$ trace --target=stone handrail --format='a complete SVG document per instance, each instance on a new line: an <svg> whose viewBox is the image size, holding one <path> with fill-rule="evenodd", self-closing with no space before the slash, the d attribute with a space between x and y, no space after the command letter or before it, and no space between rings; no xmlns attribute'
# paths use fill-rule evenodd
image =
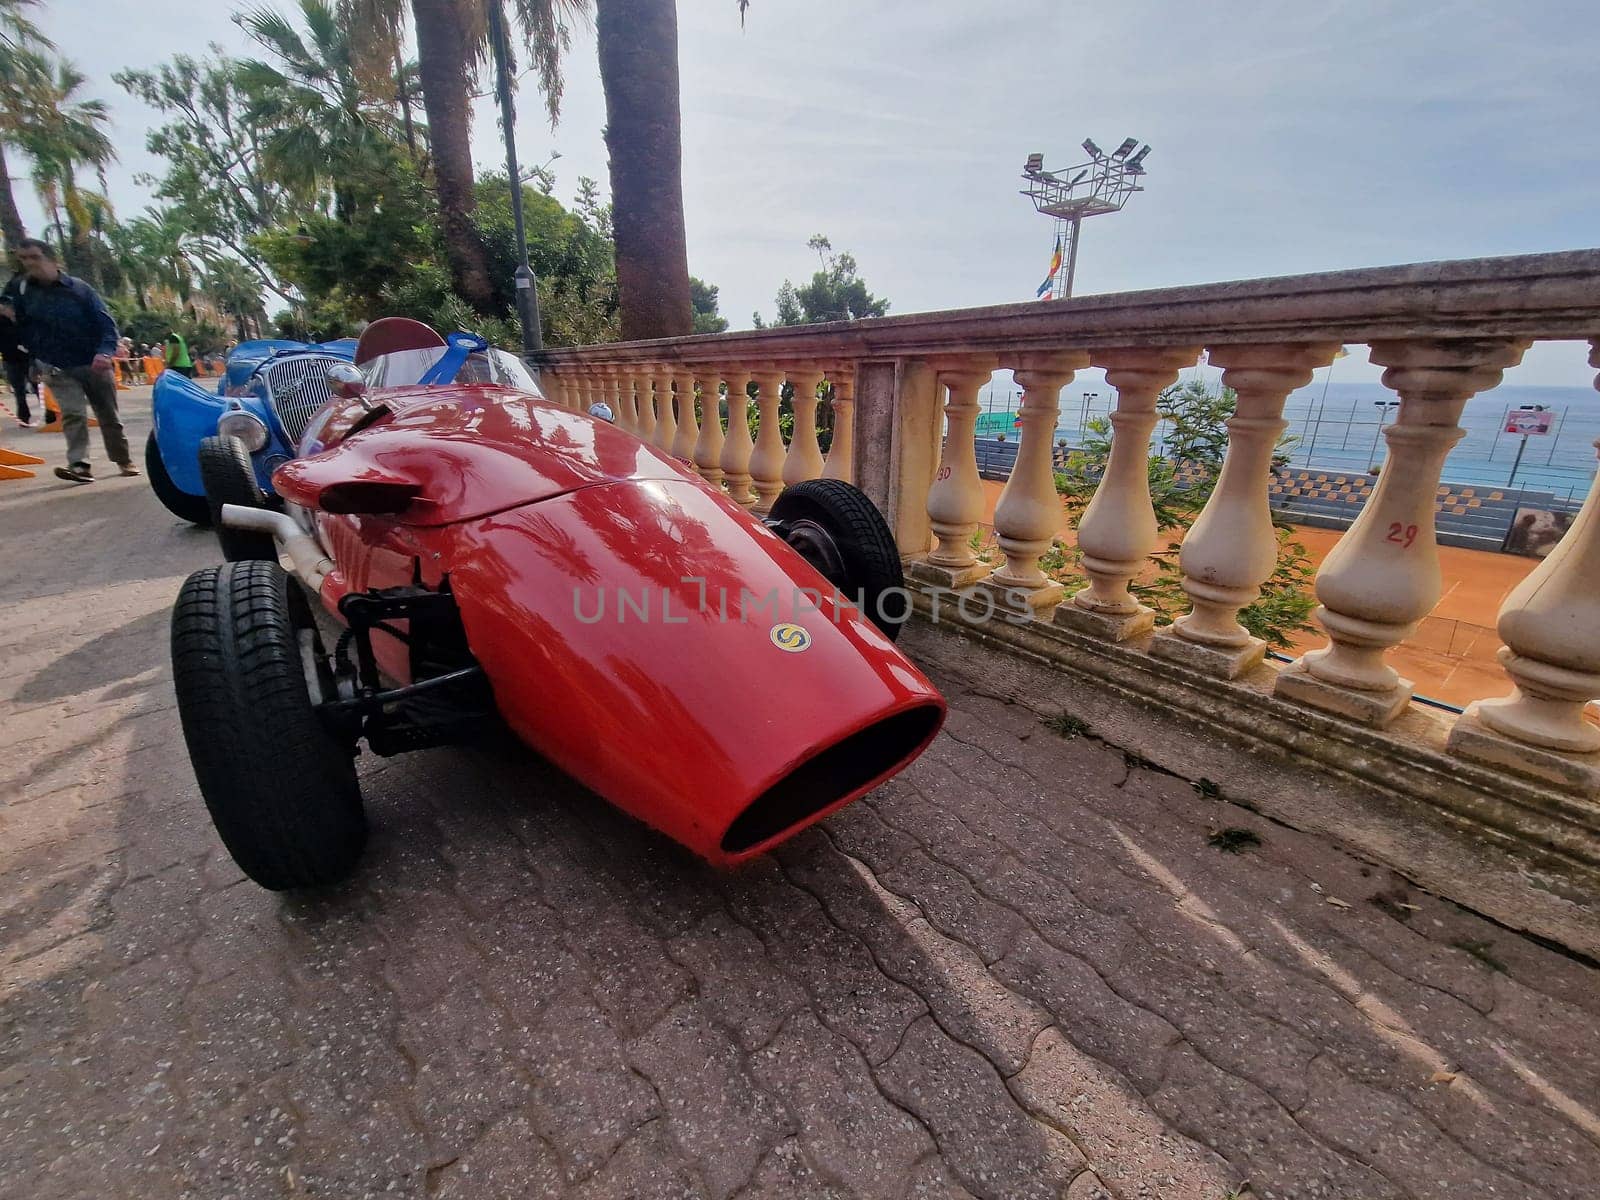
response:
<svg viewBox="0 0 1600 1200"><path fill-rule="evenodd" d="M1269 470L1287 396L1349 343L1365 343L1399 401L1385 466L1362 512L1317 573L1318 618L1330 640L1278 673L1270 686L1281 699L1380 729L1407 711L1412 689L1385 659L1435 607L1441 590L1432 501L1466 401L1495 385L1534 340L1589 340L1600 368L1600 249L1552 254L1410 265L776 329L545 351L537 360L550 397L578 410L604 399L620 424L687 462L738 502L765 513L785 486L821 475L858 482L888 514L910 574L924 585L970 591L1016 616L1148 653L1224 681L1259 670L1266 649L1237 620L1274 569L1276 543L1268 501ZM1458 720L1448 743L1454 753L1590 799L1600 796L1600 730L1582 717L1600 690L1600 504L1594 493L1559 547L1507 601L1498 622L1511 695L1476 705ZM1158 394L1204 351L1238 395L1220 479L1181 547L1180 568L1192 609L1161 631L1128 588L1158 540L1145 468ZM1086 366L1102 368L1117 394L1111 460L1076 533L1089 585L1070 597L1039 568L1060 519L1050 451L1062 387ZM1012 369L1024 390L1018 458L994 513L1002 565L981 561L970 544L985 511L974 446L978 391L997 367ZM825 457L814 435L819 393L831 397L832 443ZM782 384L792 384L796 433L786 446L777 421ZM742 417L748 404L759 414L753 441ZM716 414L727 395L728 432Z"/></svg>

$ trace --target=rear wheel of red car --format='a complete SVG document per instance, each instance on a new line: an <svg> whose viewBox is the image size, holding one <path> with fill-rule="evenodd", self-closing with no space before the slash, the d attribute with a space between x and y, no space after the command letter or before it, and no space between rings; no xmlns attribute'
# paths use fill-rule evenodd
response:
<svg viewBox="0 0 1600 1200"><path fill-rule="evenodd" d="M855 487L838 479L814 479L793 485L782 491L770 511L770 519L780 525L786 540L846 596L861 605L863 613L891 639L896 638L909 615L909 605L899 553L891 530L871 500Z"/></svg>
<svg viewBox="0 0 1600 1200"><path fill-rule="evenodd" d="M172 479L161 456L156 435L153 430L148 436L145 451L146 475L157 498L168 511L181 520L199 526L208 526L211 521L210 508L205 496L193 496L179 489Z"/></svg>
<svg viewBox="0 0 1600 1200"><path fill-rule="evenodd" d="M312 687L320 694L326 685L316 628L306 597L275 562L243 561L197 571L184 582L172 615L172 648L176 693L184 735L201 793L222 841L238 866L255 882L271 890L307 888L335 883L350 874L364 849L367 829L354 764L354 746L332 735L314 709Z"/></svg>
<svg viewBox="0 0 1600 1200"><path fill-rule="evenodd" d="M255 508L267 508L267 500L256 479L249 455L242 442L233 437L213 436L202 439L198 451L200 472L210 513L225 559L230 562L252 560L277 562L278 556L274 538L264 533L230 528L222 523L221 510L225 503Z"/></svg>

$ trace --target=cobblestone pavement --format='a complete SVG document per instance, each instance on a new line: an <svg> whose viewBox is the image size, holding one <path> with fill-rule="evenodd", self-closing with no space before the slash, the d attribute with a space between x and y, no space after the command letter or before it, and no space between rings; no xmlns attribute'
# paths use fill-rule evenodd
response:
<svg viewBox="0 0 1600 1200"><path fill-rule="evenodd" d="M1278 1197L1592 1197L1600 1171L1600 972L1418 891L1395 876L1149 769L1090 737L1057 737L1032 707L939 667L939 634L914 630L910 641L953 701L948 731L910 772L770 858L729 876L712 873L507 742L362 765L375 836L357 880L328 895L279 898L241 880L208 827L181 744L166 663L167 610L184 573L215 558L211 537L169 519L140 479L76 488L44 479L0 486L0 687L4 744L0 756L0 1194L9 1197L971 1197L1167 1198ZM1253 830L1261 841L1232 855L1207 843L1219 829ZM645 730L608 730L620 749Z"/></svg>

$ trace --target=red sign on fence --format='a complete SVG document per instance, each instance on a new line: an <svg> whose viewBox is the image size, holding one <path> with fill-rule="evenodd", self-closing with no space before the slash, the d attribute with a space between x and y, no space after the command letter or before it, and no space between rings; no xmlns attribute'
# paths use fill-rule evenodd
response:
<svg viewBox="0 0 1600 1200"><path fill-rule="evenodd" d="M1554 415L1551 411L1529 410L1513 410L1508 415L1504 432L1526 436L1550 434Z"/></svg>

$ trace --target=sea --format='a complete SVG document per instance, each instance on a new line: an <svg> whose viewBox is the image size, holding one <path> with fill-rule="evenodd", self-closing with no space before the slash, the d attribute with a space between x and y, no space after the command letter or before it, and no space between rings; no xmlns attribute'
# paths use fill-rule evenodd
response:
<svg viewBox="0 0 1600 1200"><path fill-rule="evenodd" d="M1466 433L1448 457L1442 478L1449 483L1551 493L1558 499L1582 502L1596 474L1596 440L1600 438L1600 395L1591 388L1504 384L1468 400L1461 422ZM1377 382L1324 382L1320 380L1290 395L1285 407L1290 467L1363 473L1383 462L1387 447L1379 426L1394 421L1396 395ZM1089 419L1106 416L1114 402L1114 389L1092 386L1064 391L1056 437L1072 446L1080 443ZM1505 431L1508 413L1531 404L1545 406L1551 413L1550 434L1526 438ZM1020 393L998 381L979 395L983 411L1001 413L1016 409ZM1158 450L1165 431L1159 424L1153 438Z"/></svg>

